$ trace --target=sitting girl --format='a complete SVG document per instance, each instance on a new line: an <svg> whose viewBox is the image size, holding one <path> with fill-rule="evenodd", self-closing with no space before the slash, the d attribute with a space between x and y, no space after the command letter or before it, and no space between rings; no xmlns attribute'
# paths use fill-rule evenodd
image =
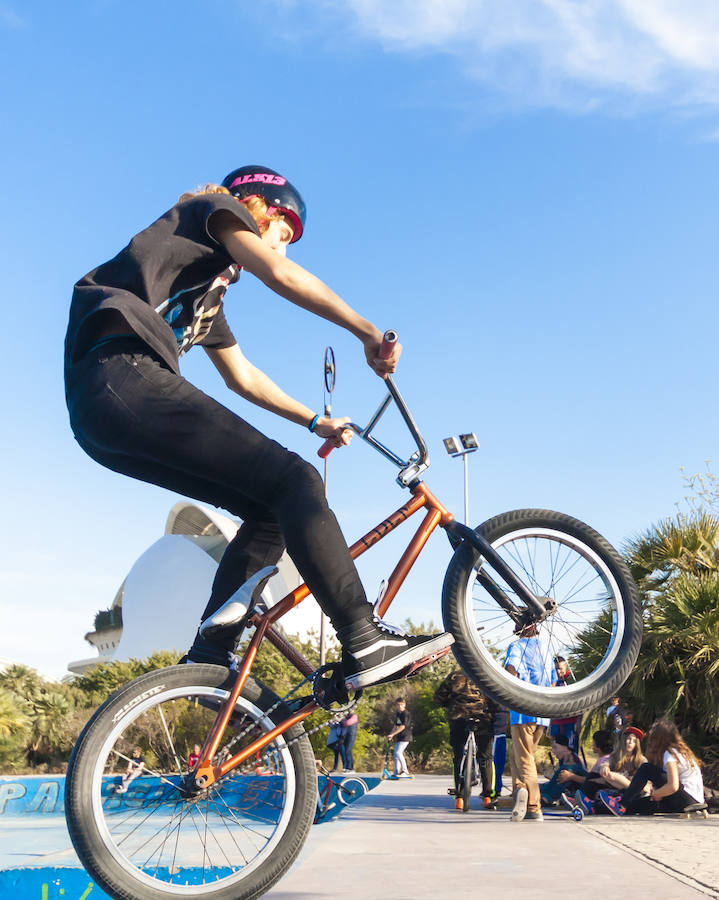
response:
<svg viewBox="0 0 719 900"><path fill-rule="evenodd" d="M607 764L614 749L613 737L610 731L601 729L595 732L592 737L594 751L598 758L589 773L584 772L578 773L564 768L558 775L557 780L561 785L565 785L561 798L564 803L571 808L577 805L577 794L572 798L572 793L584 790L586 785L599 778L600 769ZM584 812L591 813L592 809L581 801L580 805Z"/></svg>
<svg viewBox="0 0 719 900"><path fill-rule="evenodd" d="M641 750L641 741L645 736L644 732L636 726L628 726L621 732L617 746L609 757L598 765L587 777L585 781L577 790L573 799L587 814L606 813L604 805L596 800L598 793L603 790L611 794L628 788L632 779L646 759Z"/></svg>
<svg viewBox="0 0 719 900"><path fill-rule="evenodd" d="M663 812L680 812L693 805L704 803L704 790L699 761L684 741L675 724L666 719L659 719L651 727L647 742L647 761L640 766L627 788L615 797L604 791L598 791L598 798L613 815L650 815ZM649 796L641 796L649 782L653 785Z"/></svg>

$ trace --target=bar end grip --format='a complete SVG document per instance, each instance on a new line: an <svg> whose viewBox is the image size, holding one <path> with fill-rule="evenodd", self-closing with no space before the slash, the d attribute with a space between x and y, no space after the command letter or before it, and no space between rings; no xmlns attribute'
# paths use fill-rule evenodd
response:
<svg viewBox="0 0 719 900"><path fill-rule="evenodd" d="M383 334L383 339L380 346L379 355L380 359L385 359L389 358L398 339L398 335L396 331L392 330L388 330Z"/></svg>

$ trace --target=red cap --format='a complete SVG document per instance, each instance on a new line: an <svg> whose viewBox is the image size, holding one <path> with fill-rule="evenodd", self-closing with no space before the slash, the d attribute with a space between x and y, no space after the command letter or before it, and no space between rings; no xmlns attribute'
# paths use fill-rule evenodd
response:
<svg viewBox="0 0 719 900"><path fill-rule="evenodd" d="M630 726L624 729L623 734L631 734L636 736L640 741L644 739L646 733L639 728L635 726Z"/></svg>

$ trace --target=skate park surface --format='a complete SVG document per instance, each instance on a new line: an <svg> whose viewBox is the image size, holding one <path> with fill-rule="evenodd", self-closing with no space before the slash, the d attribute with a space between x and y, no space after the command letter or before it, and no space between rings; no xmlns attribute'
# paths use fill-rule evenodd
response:
<svg viewBox="0 0 719 900"><path fill-rule="evenodd" d="M391 900L434 900L440 893L452 898L503 897L509 891L526 889L535 898L554 898L559 890L589 900L603 900L619 891L654 900L719 897L719 817L704 819L587 817L580 823L561 815L540 821L510 822L510 809L457 811L447 794L448 776L418 776L410 780L379 782L376 775L367 775L374 789L337 815L314 827L293 869L264 896L278 900L321 900L334 897ZM54 776L0 779L0 898L18 900L103 900L106 896L81 867L68 836L63 813L64 779Z"/></svg>

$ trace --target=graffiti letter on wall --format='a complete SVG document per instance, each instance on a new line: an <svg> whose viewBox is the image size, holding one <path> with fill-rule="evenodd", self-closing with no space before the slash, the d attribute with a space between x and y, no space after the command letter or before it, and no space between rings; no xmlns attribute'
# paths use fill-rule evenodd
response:
<svg viewBox="0 0 719 900"><path fill-rule="evenodd" d="M26 787L20 783L5 783L0 786L0 814L4 813L8 801L21 798L26 795Z"/></svg>
<svg viewBox="0 0 719 900"><path fill-rule="evenodd" d="M59 792L59 784L56 782L43 782L38 789L37 792L28 806L28 812L41 812L50 813L54 812L57 804Z"/></svg>

